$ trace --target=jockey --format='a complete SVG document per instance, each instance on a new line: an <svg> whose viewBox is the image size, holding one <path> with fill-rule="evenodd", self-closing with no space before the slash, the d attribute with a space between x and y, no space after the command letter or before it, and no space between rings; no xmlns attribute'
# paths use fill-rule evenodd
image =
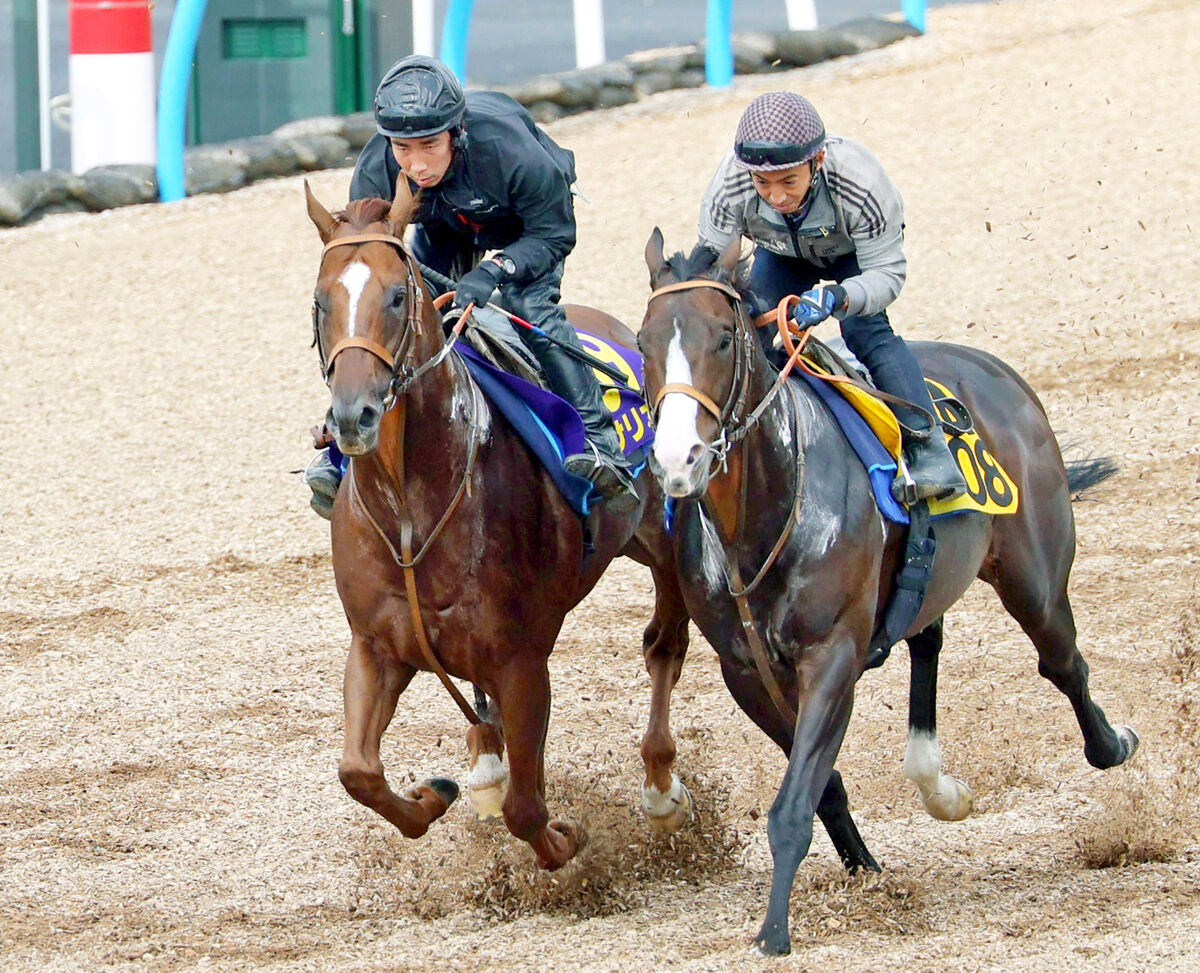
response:
<svg viewBox="0 0 1200 973"><path fill-rule="evenodd" d="M350 186L350 198L394 198L397 177L403 172L418 200L410 252L420 264L458 280L454 306L486 305L498 288L500 305L536 325L558 342L584 350L559 304L564 260L577 242L571 186L575 179L574 154L558 146L514 99L498 92L464 92L454 74L439 60L415 54L397 61L385 74L374 97L376 132L360 152ZM567 456L563 465L571 472L586 477L613 509L630 509L638 502L629 468L593 370L541 334L519 327L517 332L540 363L553 391L574 405L583 420L589 452ZM328 517L341 473L319 455L306 472L316 511ZM485 251L500 251L483 260Z"/></svg>
<svg viewBox="0 0 1200 973"><path fill-rule="evenodd" d="M792 316L802 329L833 316L840 321L841 334L852 353L865 365L879 389L935 413L920 368L908 345L892 331L886 309L898 296L907 274L903 248L903 200L874 155L859 142L826 134L821 118L807 98L780 90L755 97L740 118L733 148L726 154L703 196L699 222L700 242L721 253L736 235L749 238L755 247L749 281L752 292L773 307L788 294L802 294ZM965 492L966 483L937 428L925 439L905 434L905 456L918 499L955 497ZM903 428L923 430L929 422L910 409L892 406ZM903 493L900 479L892 489Z"/></svg>

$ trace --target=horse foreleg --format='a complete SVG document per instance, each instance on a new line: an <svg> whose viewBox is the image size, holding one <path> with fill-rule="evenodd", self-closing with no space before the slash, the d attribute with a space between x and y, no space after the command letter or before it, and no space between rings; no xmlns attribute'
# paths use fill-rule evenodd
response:
<svg viewBox="0 0 1200 973"><path fill-rule="evenodd" d="M496 818L503 816L502 806L507 791L508 773L503 764L504 741L501 727L490 721L470 726L467 735L469 753L468 794L470 803L479 819ZM486 708L481 715L488 715Z"/></svg>
<svg viewBox="0 0 1200 973"><path fill-rule="evenodd" d="M681 672L688 646L688 617L675 573L652 569L655 583L655 612L643 635L643 658L652 685L649 719L641 745L645 774L641 795L642 810L651 828L662 833L674 833L690 819L692 812L692 799L689 791L672 770L676 755L676 746L670 728L670 698Z"/></svg>
<svg viewBox="0 0 1200 973"><path fill-rule="evenodd" d="M833 769L815 810L846 869L852 873L862 868L872 871L880 871L880 867L867 848L850 814L847 795L839 771ZM785 754L790 756L795 729L771 702L756 672L751 672L723 659L721 664L723 679L731 694L750 718Z"/></svg>
<svg viewBox="0 0 1200 973"><path fill-rule="evenodd" d="M544 770L544 748L550 709L550 683L545 658L519 660L511 664L500 674L496 694L504 736L508 745L510 782L502 808L506 826L514 836L529 843L541 867L551 870L557 869L571 859L586 842L586 834L581 826L563 821L550 821L545 803Z"/></svg>
<svg viewBox="0 0 1200 973"><path fill-rule="evenodd" d="M963 781L943 773L940 747L936 730L936 691L938 660L943 640L943 619L940 619L906 640L910 651L909 730L903 772L918 787L923 804L930 815L938 820L955 821L965 818L972 809L973 797L970 789Z"/></svg>
<svg viewBox="0 0 1200 973"><path fill-rule="evenodd" d="M787 771L768 818L768 836L773 858L772 882L767 914L754 943L764 955L782 955L790 952L788 921L789 900L796 873L811 844L814 812L826 788L849 721L859 664L852 641L843 640L807 649L799 677L798 716Z"/></svg>
<svg viewBox="0 0 1200 973"><path fill-rule="evenodd" d="M443 814L458 796L458 788L454 781L444 778L432 778L398 796L388 786L379 752L380 740L394 714L398 698L414 676L415 669L375 650L369 639L355 634L352 639L344 676L345 739L343 755L339 765L339 779L349 794L396 826L406 837L415 838L424 834L431 823Z"/></svg>

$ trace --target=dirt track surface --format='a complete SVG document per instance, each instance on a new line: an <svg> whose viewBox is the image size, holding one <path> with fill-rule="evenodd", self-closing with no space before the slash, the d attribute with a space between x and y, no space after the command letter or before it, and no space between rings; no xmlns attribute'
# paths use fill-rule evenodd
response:
<svg viewBox="0 0 1200 973"><path fill-rule="evenodd" d="M337 781L346 626L332 584L326 525L309 512L298 470L310 456L305 431L327 404L309 341L308 308L319 248L295 178L219 197L50 220L0 235L0 406L10 435L0 505L0 961L4 970L206 969L703 970L767 966L747 953L765 908L770 866L765 820L784 762L727 697L710 648L697 637L673 705L681 771L699 802L699 820L671 841L648 836L636 804L648 688L638 649L651 598L647 573L620 562L568 622L551 663L556 694L547 756L551 810L585 822L594 840L577 862L550 876L497 823L476 823L462 801L419 842L410 842L345 795ZM1109 716L1139 729L1143 747L1130 766L1103 773L1089 769L1068 703L1037 675L1033 648L980 584L948 616L938 715L948 769L972 784L977 811L959 825L930 821L901 772L907 685L905 650L863 679L841 764L859 826L885 873L847 880L822 832L800 871L792 903L793 954L779 968L850 970L1147 970L1200 968L1200 842L1196 656L1200 625L1200 411L1197 228L1200 224L1200 6L1190 0L1011 2L930 11L928 36L801 72L738 80L729 92L668 93L627 109L566 120L551 129L580 159L580 246L568 265L567 296L639 322L648 290L641 249L656 222L674 250L694 243L696 202L751 96L781 86L807 93L831 129L871 144L906 197L910 278L892 318L904 335L964 342L1002 355L1037 389L1060 435L1120 459L1124 473L1076 508L1080 545L1071 591L1094 694ZM420 676L404 696L383 752L394 785L440 772L465 777L462 719L433 678ZM344 203L348 170L311 178L326 203Z"/></svg>

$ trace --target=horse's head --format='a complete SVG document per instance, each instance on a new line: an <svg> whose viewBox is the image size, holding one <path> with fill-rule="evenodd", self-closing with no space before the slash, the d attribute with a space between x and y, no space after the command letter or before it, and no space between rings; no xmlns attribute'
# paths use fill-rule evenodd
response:
<svg viewBox="0 0 1200 973"><path fill-rule="evenodd" d="M414 368L434 356L442 342L442 333L413 262L401 239L415 206L405 179L401 176L393 204L377 198L352 201L345 210L330 215L305 184L308 215L320 234L324 247L314 294L314 341L332 400L325 423L344 455L367 455L377 447L381 419L413 374Z"/></svg>
<svg viewBox="0 0 1200 973"><path fill-rule="evenodd" d="M645 361L645 389L654 409L656 431L652 458L666 494L680 499L703 496L714 468L724 460L729 444L730 424L739 421L747 390L751 357L757 349L743 310L737 276L741 240L735 239L720 256L699 244L689 256L679 253L664 259L662 233L655 228L644 251L653 290L637 340Z"/></svg>

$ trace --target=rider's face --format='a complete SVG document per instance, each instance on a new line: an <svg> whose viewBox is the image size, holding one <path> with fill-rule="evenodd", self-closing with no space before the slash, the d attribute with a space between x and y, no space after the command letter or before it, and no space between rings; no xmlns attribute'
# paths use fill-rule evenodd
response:
<svg viewBox="0 0 1200 973"><path fill-rule="evenodd" d="M453 156L452 138L449 131L426 137L406 139L394 138L389 140L393 154L402 171L421 188L428 188L441 182L450 166Z"/></svg>
<svg viewBox="0 0 1200 973"><path fill-rule="evenodd" d="M824 153L820 152L811 162L805 162L787 169L752 173L753 184L759 195L773 208L782 214L790 214L799 211L812 184L813 174L822 162Z"/></svg>

